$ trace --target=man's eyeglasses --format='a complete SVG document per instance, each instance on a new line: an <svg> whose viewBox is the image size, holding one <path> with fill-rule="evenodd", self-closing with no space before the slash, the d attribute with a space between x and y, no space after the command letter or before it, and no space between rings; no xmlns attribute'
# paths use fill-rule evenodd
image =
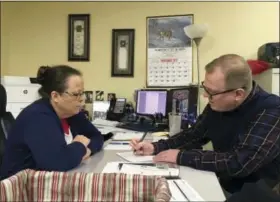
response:
<svg viewBox="0 0 280 202"><path fill-rule="evenodd" d="M76 98L77 99L85 96L85 92L74 93L68 92L66 91L65 93L71 96Z"/></svg>
<svg viewBox="0 0 280 202"><path fill-rule="evenodd" d="M239 88L235 89L231 89L219 92L214 93L210 92L209 91L206 87L205 88L204 82L205 81L201 82L201 84L205 92L208 94L209 98L210 99L214 98L212 97L218 95L223 94L237 90ZM246 88L244 87L240 87L244 89Z"/></svg>

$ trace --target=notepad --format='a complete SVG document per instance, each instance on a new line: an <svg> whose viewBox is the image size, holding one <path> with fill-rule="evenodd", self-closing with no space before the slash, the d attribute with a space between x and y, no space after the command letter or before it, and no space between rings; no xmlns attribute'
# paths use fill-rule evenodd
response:
<svg viewBox="0 0 280 202"><path fill-rule="evenodd" d="M117 132L113 137L112 139L115 140L121 140L119 141L125 140L140 139L143 137L144 133L142 132Z"/></svg>
<svg viewBox="0 0 280 202"><path fill-rule="evenodd" d="M155 156L148 156L136 155L131 151L129 152L121 152L116 154L118 155L125 160L129 162L139 163L140 162L152 163L153 161L153 157Z"/></svg>

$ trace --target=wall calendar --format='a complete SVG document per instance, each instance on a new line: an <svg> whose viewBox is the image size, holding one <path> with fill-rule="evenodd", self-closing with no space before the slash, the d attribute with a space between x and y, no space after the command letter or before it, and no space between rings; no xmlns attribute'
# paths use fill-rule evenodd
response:
<svg viewBox="0 0 280 202"><path fill-rule="evenodd" d="M186 86L191 84L193 76L192 65L192 44L191 39L186 36L184 32L184 27L189 25L193 23L193 15L181 15L179 16L171 16L149 17L147 19L147 82L147 87L171 87Z"/></svg>

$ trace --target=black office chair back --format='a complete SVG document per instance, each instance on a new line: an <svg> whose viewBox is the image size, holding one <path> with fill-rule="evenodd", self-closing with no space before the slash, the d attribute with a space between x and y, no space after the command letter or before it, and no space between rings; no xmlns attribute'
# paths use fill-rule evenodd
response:
<svg viewBox="0 0 280 202"><path fill-rule="evenodd" d="M11 113L6 111L7 101L7 96L5 88L0 83L0 165L2 161L2 157L4 153L4 148L5 142L8 137L8 133L15 119Z"/></svg>

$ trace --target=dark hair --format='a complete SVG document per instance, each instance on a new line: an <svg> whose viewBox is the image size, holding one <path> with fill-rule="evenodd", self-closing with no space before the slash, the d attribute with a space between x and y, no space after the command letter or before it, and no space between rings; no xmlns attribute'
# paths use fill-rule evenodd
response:
<svg viewBox="0 0 280 202"><path fill-rule="evenodd" d="M82 75L80 71L69 66L65 65L59 65L55 66L51 66L53 67L47 66L43 66L39 67L37 74L37 82L43 86L38 90L38 92L42 98L49 98L52 91L57 91L55 92L61 93L65 92L65 91L67 87L66 83L68 78L71 76L76 75L80 76Z"/></svg>

